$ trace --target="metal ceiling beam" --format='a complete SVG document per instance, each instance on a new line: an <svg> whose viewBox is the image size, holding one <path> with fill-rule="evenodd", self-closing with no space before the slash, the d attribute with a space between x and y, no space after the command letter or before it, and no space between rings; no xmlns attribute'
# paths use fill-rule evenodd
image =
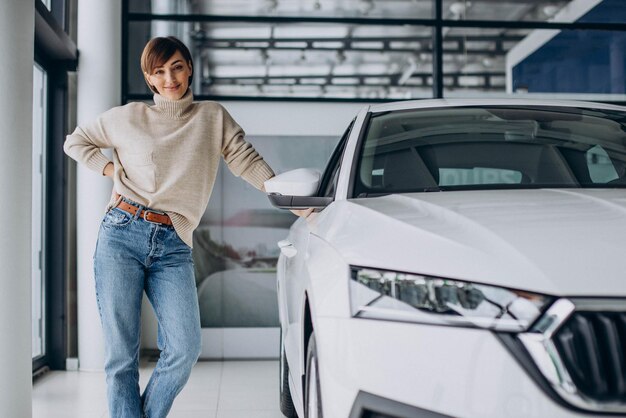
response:
<svg viewBox="0 0 626 418"><path fill-rule="evenodd" d="M369 87L397 86L401 73L385 74L370 73L366 74L361 73L359 74L325 75L292 75L270 76L252 76L212 77L202 80L203 87L207 87L223 85L252 86L260 86L264 85L277 86L351 86ZM449 81L444 85L455 87L461 87L460 79L463 77L475 77L483 79L483 88L490 89L494 83L490 80L495 77L505 77L505 72L494 72L484 71L482 72L450 72L443 74L443 79ZM415 87L429 87L433 84L429 82L429 78L432 78L432 74L428 72L416 72L411 75L411 78L421 80L421 84L417 85L413 84L403 85L408 88ZM384 78L389 79L389 83L366 83L365 80L369 78ZM334 79L356 79L359 81L353 84L339 83L333 83ZM314 79L324 79L325 83L308 83L302 80L312 80ZM259 83L253 83L249 81L259 80ZM295 83L287 82L295 79ZM472 86L480 88L482 86Z"/></svg>
<svg viewBox="0 0 626 418"><path fill-rule="evenodd" d="M217 101L221 102L234 101L274 102L318 102L322 99L324 102L345 103L353 103L357 102L364 103L385 103L391 100L387 98L368 98L354 97L350 98L334 97L329 97L293 96L263 96L206 94L194 94L194 100L201 101ZM129 93L127 96L127 101L144 101L148 102L153 100L153 94L139 93Z"/></svg>
<svg viewBox="0 0 626 418"><path fill-rule="evenodd" d="M265 37L247 38L212 38L201 35L193 34L192 38L197 41L218 42L238 43L249 42L288 43L305 42L309 43L314 42L340 42L344 43L349 42L405 42L426 41L431 42L433 38L429 35L419 36L409 36L401 37L397 36L383 37L334 37L330 38L326 37L287 38L269 38ZM463 39L469 41L519 41L526 36L520 35L494 34L496 35L457 35L447 36L443 41Z"/></svg>
<svg viewBox="0 0 626 418"><path fill-rule="evenodd" d="M419 49L407 48L356 48L344 47L340 48L322 47L311 47L307 48L297 47L268 47L250 46L240 47L218 46L210 46L209 49L234 49L257 50L310 51L323 51L332 52L341 51L364 52L371 52L375 53L386 52L417 53L432 53L432 48ZM457 54L468 55L476 55L493 56L504 55L509 51L497 45L494 49L490 50L474 49L468 49L463 47L461 42L456 48L444 48L442 52L446 55L453 55Z"/></svg>
<svg viewBox="0 0 626 418"><path fill-rule="evenodd" d="M266 50L333 51L380 52L392 52L413 53L432 52L432 36L420 36L418 37L370 38L309 38L303 39L291 38L287 39L275 38L235 38L213 39L205 37L196 38L196 46L200 48L223 49ZM525 38L520 35L487 35L483 36L477 35L467 36L456 35L444 37L445 44L456 42L457 48L444 48L444 54L455 54L459 53L466 54L505 55L508 51L503 46L505 42L518 42ZM494 49L473 49L467 48L467 42L494 42ZM395 42L417 42L421 45L417 48L413 47L395 47L391 45ZM371 47L360 47L354 44L377 42L382 44L381 48ZM342 47L331 47L315 45L329 43L341 43ZM306 46L286 45L290 43L304 43Z"/></svg>
<svg viewBox="0 0 626 418"><path fill-rule="evenodd" d="M543 29L579 30L626 31L626 23L574 22L512 21L482 20L419 19L405 18L373 18L351 17L322 17L300 16L255 16L233 15L158 14L140 13L128 13L128 21L156 21L195 22L226 22L290 24L296 23L325 24L348 24L357 25L398 26L407 25L411 26L471 28Z"/></svg>

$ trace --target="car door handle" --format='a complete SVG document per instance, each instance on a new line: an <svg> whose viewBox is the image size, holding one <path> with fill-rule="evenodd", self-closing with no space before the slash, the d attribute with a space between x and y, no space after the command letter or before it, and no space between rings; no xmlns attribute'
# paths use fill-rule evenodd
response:
<svg viewBox="0 0 626 418"><path fill-rule="evenodd" d="M287 257L290 258L296 255L297 254L297 250L291 242L287 240L282 240L278 242L278 246L283 254Z"/></svg>

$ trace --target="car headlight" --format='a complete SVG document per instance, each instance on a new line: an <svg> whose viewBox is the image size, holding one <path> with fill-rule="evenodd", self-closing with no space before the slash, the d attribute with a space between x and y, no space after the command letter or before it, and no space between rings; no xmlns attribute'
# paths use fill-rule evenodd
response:
<svg viewBox="0 0 626 418"><path fill-rule="evenodd" d="M352 315L356 317L455 326L467 326L504 331L520 332L527 330L552 302L553 298L538 294L494 286L442 278L357 267L351 267L350 294Z"/></svg>

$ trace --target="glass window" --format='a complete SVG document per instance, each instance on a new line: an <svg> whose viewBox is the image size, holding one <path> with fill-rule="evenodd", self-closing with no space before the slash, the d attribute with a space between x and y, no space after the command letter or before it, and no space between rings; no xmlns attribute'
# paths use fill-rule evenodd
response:
<svg viewBox="0 0 626 418"><path fill-rule="evenodd" d="M507 65L511 92L554 93L565 96L574 94L582 98L617 99L626 95L626 32L569 30L559 31L538 30L531 33L509 54Z"/></svg>
<svg viewBox="0 0 626 418"><path fill-rule="evenodd" d="M626 101L626 32L622 30L594 30L511 28L511 23L557 23L561 25L623 23L626 16L624 0L442 0L442 21L432 20L435 0L312 0L307 2L291 0L203 0L190 2L185 0L129 0L128 78L125 82L131 99L141 99L151 94L144 85L138 63L141 51L147 40L155 36L176 35L191 47L198 76L194 78L193 94L219 97L330 99L377 101L429 98L441 94L433 86L434 59L433 29L452 20L461 24L442 27L441 48L443 52L440 82L444 97L501 97L515 95L530 95L606 101ZM159 20L143 21L132 13L177 14L192 16L220 16L219 20L184 22ZM425 19L424 26L398 24L394 19ZM486 27L461 27L465 21L471 26L477 21L487 21ZM310 23L297 19L321 18L327 23ZM255 18L285 18L279 22L261 22ZM343 18L352 20L344 23L336 21ZM225 17L242 20L224 21Z"/></svg>
<svg viewBox="0 0 626 418"><path fill-rule="evenodd" d="M360 152L358 174L355 185L355 193L357 197L398 192L415 192L470 189L562 187L626 187L626 113L612 110L594 109L490 106L486 107L456 107L385 112L371 117L364 144Z"/></svg>
<svg viewBox="0 0 626 418"><path fill-rule="evenodd" d="M443 15L444 19L458 20L486 20L509 21L545 21L554 20L556 16L563 20L563 16L571 16L568 13L572 8L576 10L583 9L589 9L589 5L598 2L590 1L583 2L570 0L500 0L496 1L490 0L443 0Z"/></svg>
<svg viewBox="0 0 626 418"><path fill-rule="evenodd" d="M139 58L146 42L153 36L176 35L189 46L194 60L194 72L193 95L265 97L339 98L346 99L403 99L432 97L432 62L431 29L426 27L296 23L282 24L231 22L225 23L137 21L129 23L128 74L128 91L130 95L150 94L140 69Z"/></svg>
<svg viewBox="0 0 626 418"><path fill-rule="evenodd" d="M47 86L47 74L42 68L35 64L33 68L33 124L32 153L32 223L31 268L32 294L32 359L45 355L45 293L43 245L44 241L44 224L43 219L45 199L44 163L45 147L47 115L47 100L46 96Z"/></svg>
<svg viewBox="0 0 626 418"><path fill-rule="evenodd" d="M567 23L580 22L594 22L598 23L615 22L623 22L625 10L624 0L491 0L443 0L443 18L458 20L522 21L557 22Z"/></svg>
<svg viewBox="0 0 626 418"><path fill-rule="evenodd" d="M626 100L626 32L615 31L475 28L449 28L444 28L443 47L443 73L444 93L445 97L492 96L504 97L514 95L605 101Z"/></svg>
<svg viewBox="0 0 626 418"><path fill-rule="evenodd" d="M507 91L507 66L511 49L523 40L532 30L524 29L471 28L455 28L445 27L443 31L443 77L444 95L449 97L475 95L487 96L492 95L505 95Z"/></svg>

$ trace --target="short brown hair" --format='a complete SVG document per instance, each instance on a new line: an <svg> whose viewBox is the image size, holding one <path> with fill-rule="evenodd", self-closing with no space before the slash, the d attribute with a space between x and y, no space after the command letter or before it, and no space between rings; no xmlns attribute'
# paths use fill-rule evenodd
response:
<svg viewBox="0 0 626 418"><path fill-rule="evenodd" d="M190 51L185 44L175 37L169 36L167 37L156 37L150 40L145 46L141 56L141 66L144 78L148 86L153 92L158 93L155 87L150 84L146 74L151 74L154 69L162 65L179 50L187 62L193 68L193 62ZM191 89L193 75L193 70L192 74L189 78L189 85Z"/></svg>

